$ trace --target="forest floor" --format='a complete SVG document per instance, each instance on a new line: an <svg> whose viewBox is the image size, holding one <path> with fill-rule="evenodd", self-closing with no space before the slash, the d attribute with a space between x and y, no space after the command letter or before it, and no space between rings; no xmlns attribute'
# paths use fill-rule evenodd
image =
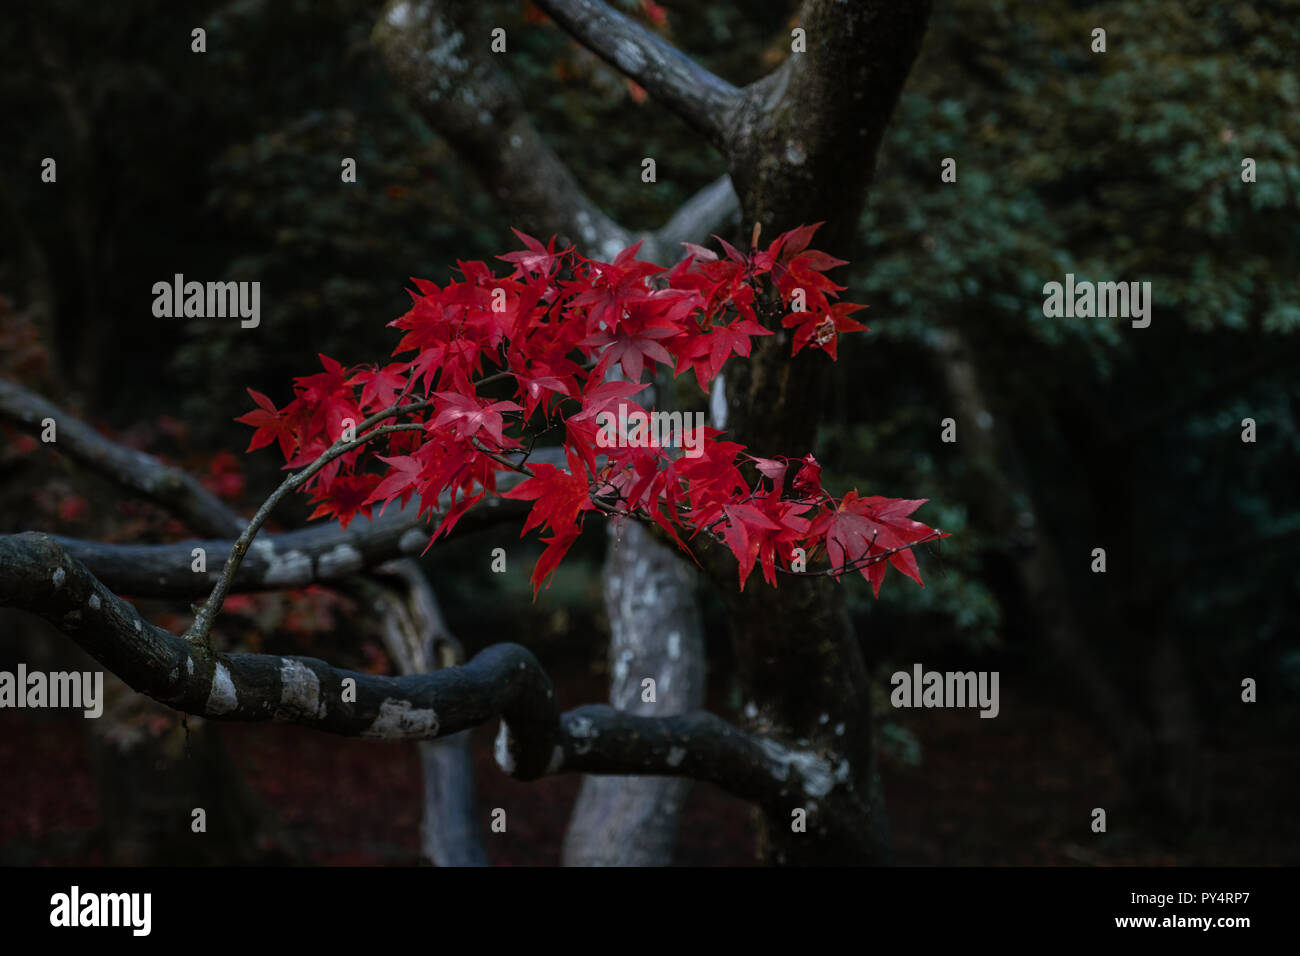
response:
<svg viewBox="0 0 1300 956"><path fill-rule="evenodd" d="M1300 796L1294 749L1251 739L1241 750L1208 749L1203 758L1215 793L1206 822L1176 844L1156 838L1117 802L1122 785L1114 761L1086 722L1044 702L1004 700L1002 720L981 722L972 711L932 710L908 724L922 744L922 762L915 767L888 761L883 768L897 862L906 865L1292 865L1300 862ZM399 865L416 863L419 843L420 777L416 751L408 745L338 738L284 725L222 725L222 735L235 762L316 865ZM0 727L0 863L92 864L103 862L87 837L99 823L98 801L81 720L8 711ZM579 777L566 776L519 784L501 773L490 758L495 725L476 731L479 802L487 822L492 807L507 809L507 833L484 835L491 860L501 865L553 865L560 859L563 831L579 787ZM678 862L685 865L751 865L754 861L754 825L750 807L709 785L694 787L680 831ZM600 698L599 685L590 674L556 684L562 707ZM1108 833L1092 834L1089 824L1093 806L1108 807Z"/></svg>

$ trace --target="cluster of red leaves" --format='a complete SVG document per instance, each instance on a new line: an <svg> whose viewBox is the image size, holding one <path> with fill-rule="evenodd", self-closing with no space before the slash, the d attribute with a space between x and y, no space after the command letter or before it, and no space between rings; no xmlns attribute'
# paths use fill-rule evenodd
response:
<svg viewBox="0 0 1300 956"><path fill-rule="evenodd" d="M637 259L638 243L605 264L518 233L526 248L499 257L514 270L500 278L483 262L458 262L461 279L442 286L416 278L412 309L391 324L404 332L389 365L346 368L322 354L323 372L294 380L295 398L282 408L250 389L259 408L237 419L256 428L249 450L277 442L290 470L308 466L338 441L396 422L419 427L384 435L340 454L304 483L319 514L335 517L345 526L357 514L418 496L420 513L443 513L432 540L450 530L471 505L497 490L497 474L513 469L529 476L503 496L535 502L523 530L539 528L550 534L532 577L535 594L577 538L584 514L595 511L653 520L689 552L683 538L703 533L723 541L738 559L741 588L757 563L773 587L777 568L799 571L824 554L834 575L858 569L878 590L888 564L921 583L911 546L942 535L907 516L923 502L847 494L838 500L823 490L816 459L804 457L788 482L789 459L755 458L711 428L694 458L625 434L616 448L597 443L602 414L633 419L647 410L631 399L661 364L678 376L690 369L706 392L732 355L749 356L753 337L773 334L762 319L792 330L793 353L815 347L835 358L838 333L866 329L849 316L863 306L833 301L842 289L823 273L844 262L808 247L817 225L795 229L746 254L720 240L725 256L688 243L689 256L671 270ZM527 450L541 433L562 430L566 467L528 462Z"/></svg>

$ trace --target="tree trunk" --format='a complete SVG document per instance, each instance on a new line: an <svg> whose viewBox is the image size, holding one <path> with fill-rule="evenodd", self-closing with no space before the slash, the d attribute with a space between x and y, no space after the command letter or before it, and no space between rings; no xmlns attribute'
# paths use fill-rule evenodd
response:
<svg viewBox="0 0 1300 956"><path fill-rule="evenodd" d="M649 716L668 716L700 708L704 702L705 668L702 629L694 598L695 576L677 554L653 540L642 525L631 521L612 524L605 573L604 596L611 629L609 660L611 675L610 704L621 711ZM585 776L566 837L563 856L566 865L666 865L671 862L680 815L691 786L686 778ZM643 679L654 679L655 701L647 701Z"/></svg>
<svg viewBox="0 0 1300 956"><path fill-rule="evenodd" d="M800 22L809 39L807 54L793 54L777 72L750 89L732 135L731 175L741 202L743 224L759 223L767 239L801 224L823 221L814 246L848 260L859 250L858 226L880 141L923 38L930 4L844 3L810 0L801 7ZM795 863L885 862L889 856L886 822L872 739L870 680L858 641L845 610L842 588L855 586L849 577L838 585L825 578L789 579L775 591L757 579L737 594L732 573L724 593L751 727L834 757L836 781L820 802L767 814L760 831L761 852L768 861ZM755 340L751 359L727 367L728 430L757 454L801 455L813 449L830 375L830 358L811 348L792 358L788 332ZM794 819L799 808L807 812L807 832L795 832ZM778 316L768 315L766 325L779 329Z"/></svg>

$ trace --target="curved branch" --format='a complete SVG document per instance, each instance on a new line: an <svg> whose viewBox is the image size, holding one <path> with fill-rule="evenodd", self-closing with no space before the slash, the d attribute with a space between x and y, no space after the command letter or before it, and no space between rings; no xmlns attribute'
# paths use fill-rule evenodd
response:
<svg viewBox="0 0 1300 956"><path fill-rule="evenodd" d="M848 776L827 757L784 747L772 739L745 733L712 714L698 713L662 718L631 716L601 704L559 714L550 680L529 650L513 642L489 646L466 664L424 674L390 677L348 671L313 658L241 653L216 653L143 620L135 608L115 595L50 536L31 532L0 537L0 605L20 608L42 616L136 690L178 710L212 719L293 723L336 734L391 739L431 740L457 733L499 716L504 724L498 744L498 763L520 781L560 772L690 776L711 782L738 796L771 808L826 795Z"/></svg>
<svg viewBox="0 0 1300 956"><path fill-rule="evenodd" d="M0 418L33 435L41 435L43 419L53 419L56 424L56 438L53 447L105 477L154 501L182 519L197 532L218 535L238 535L243 529L246 521L192 476L149 455L113 442L56 405L12 382L0 379Z"/></svg>
<svg viewBox="0 0 1300 956"><path fill-rule="evenodd" d="M579 42L637 83L720 149L725 149L729 129L741 102L741 91L639 24L598 0L535 0L536 4Z"/></svg>

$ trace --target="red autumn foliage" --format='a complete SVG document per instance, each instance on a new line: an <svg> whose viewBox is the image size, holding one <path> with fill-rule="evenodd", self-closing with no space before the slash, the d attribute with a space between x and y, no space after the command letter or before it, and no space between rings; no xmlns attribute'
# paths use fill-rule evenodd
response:
<svg viewBox="0 0 1300 956"><path fill-rule="evenodd" d="M584 516L594 511L654 521L689 552L686 541L702 533L723 542L738 560L741 589L757 564L773 587L778 569L800 572L824 554L830 575L859 570L877 593L888 564L921 583L912 546L945 535L907 517L924 501L829 494L821 485L821 468L811 454L795 460L756 458L712 428L687 456L610 423L634 420L648 411L632 399L661 364L679 375L691 369L705 392L733 356L749 356L753 337L774 334L763 320L792 330L792 355L808 347L835 357L838 334L867 328L848 316L864 306L834 301L843 288L824 274L844 262L808 246L819 224L797 228L746 255L721 239L724 256L687 243L688 257L670 270L637 258L639 243L605 264L516 232L525 248L499 257L513 269L499 277L483 262L458 262L461 279L442 286L416 278L412 309L390 324L404 333L389 365L345 367L322 354L323 372L295 379L293 400L279 410L266 396L249 390L258 408L236 419L256 428L248 451L276 442L291 469L306 466L336 443L394 423L418 426L355 444L303 483L321 515L336 516L344 527L359 513L418 497L420 511L443 514L433 539L447 532L470 505L497 490L497 474L514 469L528 476L503 497L535 502L522 531L540 527L550 534L532 577L535 594L579 536ZM561 434L568 467L529 463L525 452L543 432Z"/></svg>

